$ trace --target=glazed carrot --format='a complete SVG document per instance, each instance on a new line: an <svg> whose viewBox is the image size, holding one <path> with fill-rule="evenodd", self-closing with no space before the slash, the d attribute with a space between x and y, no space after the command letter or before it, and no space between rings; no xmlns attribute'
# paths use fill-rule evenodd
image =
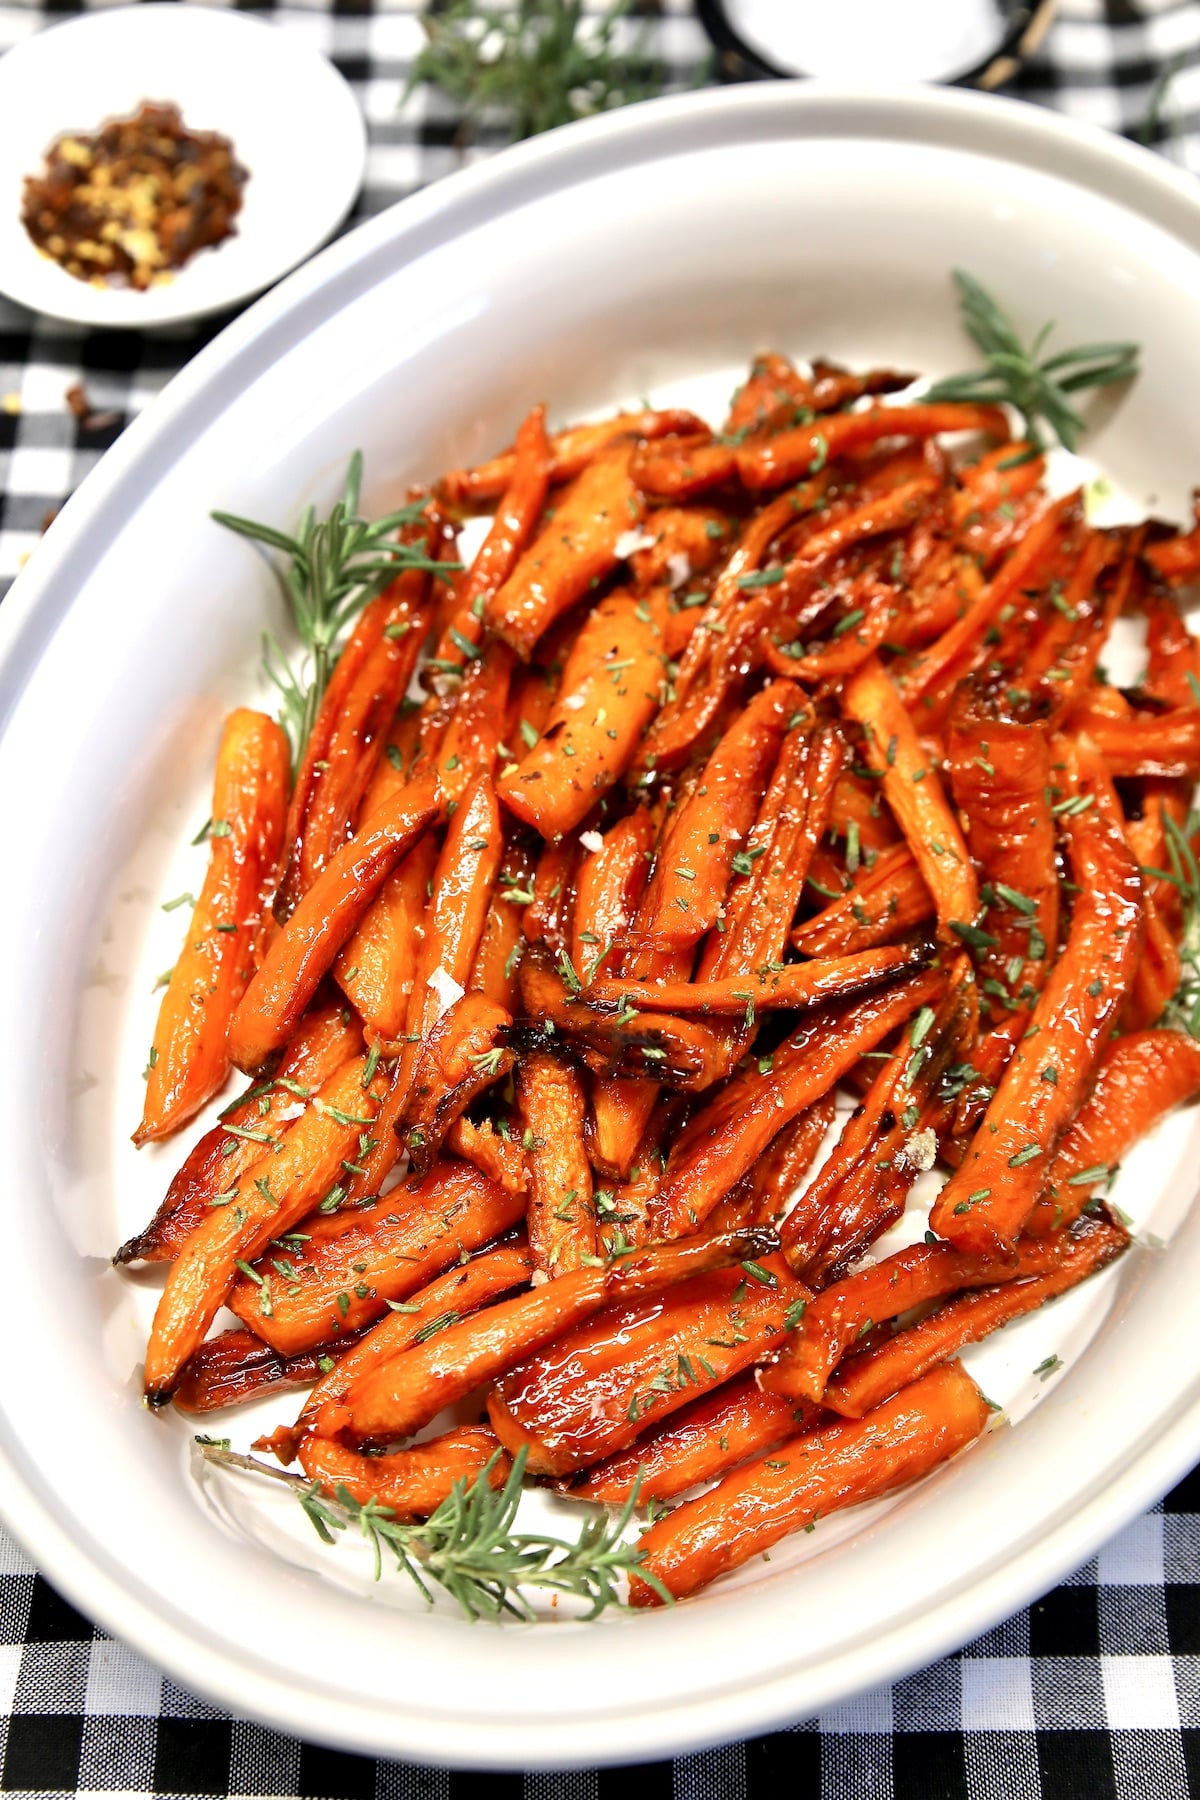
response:
<svg viewBox="0 0 1200 1800"><path fill-rule="evenodd" d="M1136 714L1124 719L1104 719L1093 716L1087 722L1087 734L1114 777L1186 778L1194 782L1200 775L1200 709L1193 705L1161 713Z"/></svg>
<svg viewBox="0 0 1200 1800"><path fill-rule="evenodd" d="M686 1014L696 1012L747 1016L751 1022L757 1012L780 1008L800 1009L867 992L931 960L935 950L929 943L868 951L856 956L797 964L763 966L746 975L706 981L640 982L622 978L597 979L586 993L587 1007L598 1010L627 1006Z"/></svg>
<svg viewBox="0 0 1200 1800"><path fill-rule="evenodd" d="M624 1181L629 1174L654 1110L659 1095L649 1082L610 1077L593 1081L592 1108L588 1138L589 1157L597 1171L615 1180Z"/></svg>
<svg viewBox="0 0 1200 1800"><path fill-rule="evenodd" d="M1005 440L1012 434L999 407L943 403L937 404L871 408L866 412L846 413L808 425L795 426L756 443L743 445L736 453L737 468L744 485L752 491L779 487L815 473L848 451L888 438L924 438L947 432L977 430Z"/></svg>
<svg viewBox="0 0 1200 1800"><path fill-rule="evenodd" d="M511 1367L610 1302L667 1287L694 1274L763 1252L764 1233L750 1231L639 1252L605 1266L579 1268L518 1298L498 1304L480 1316L446 1328L436 1336L371 1369L350 1387L343 1411L332 1411L318 1426L324 1434L347 1427L358 1439L391 1441L419 1430L442 1409Z"/></svg>
<svg viewBox="0 0 1200 1800"><path fill-rule="evenodd" d="M750 1223L773 1224L793 1200L799 1187L807 1175L834 1121L835 1107L833 1094L828 1094L814 1102L779 1132L748 1176L753 1200Z"/></svg>
<svg viewBox="0 0 1200 1800"><path fill-rule="evenodd" d="M465 668L434 757L443 793L455 807L462 804L474 780L494 769L506 727L514 657L506 645L492 642Z"/></svg>
<svg viewBox="0 0 1200 1800"><path fill-rule="evenodd" d="M423 1175L431 1167L451 1126L477 1097L512 1071L516 1058L508 1042L512 1020L508 1011L479 994L468 994L458 1001L436 1022L419 1048L399 1125L413 1173Z"/></svg>
<svg viewBox="0 0 1200 1800"><path fill-rule="evenodd" d="M572 965L586 988L599 969L609 966L617 940L631 924L648 879L655 831L648 809L640 807L617 822L588 853L579 866L571 954Z"/></svg>
<svg viewBox="0 0 1200 1800"><path fill-rule="evenodd" d="M944 977L935 972L914 975L884 993L815 1015L775 1050L770 1072L737 1074L716 1098L703 1107L676 1141L652 1212L656 1237L673 1238L695 1229L722 1196L751 1168L781 1127L830 1090L855 1062L939 991Z"/></svg>
<svg viewBox="0 0 1200 1800"><path fill-rule="evenodd" d="M489 532L458 589L455 621L438 643L435 659L440 667L462 667L473 655L482 637L482 615L486 601L509 578L545 507L553 454L545 431L545 406L537 405L529 412L516 433L510 474Z"/></svg>
<svg viewBox="0 0 1200 1800"><path fill-rule="evenodd" d="M757 1362L796 1328L811 1295L789 1275L782 1257L772 1256L746 1266L712 1271L679 1284L664 1293L607 1308L500 1378L489 1395L488 1415L500 1441L513 1454L524 1447L531 1474L563 1477L626 1448L645 1428Z"/></svg>
<svg viewBox="0 0 1200 1800"><path fill-rule="evenodd" d="M858 1418L968 1345L983 1338L1011 1320L1041 1307L1123 1253L1130 1241L1127 1233L1105 1221L1087 1219L1039 1245L1023 1239L1017 1244L1018 1278L1000 1287L965 1293L946 1302L920 1321L879 1344L846 1358L824 1390L823 1403L843 1416Z"/></svg>
<svg viewBox="0 0 1200 1800"><path fill-rule="evenodd" d="M366 1457L328 1439L308 1437L299 1442L298 1457L307 1477L321 1485L327 1494L338 1498L344 1489L362 1506L372 1501L388 1510L395 1519L402 1522L427 1517L449 1496L457 1483L468 1487L485 1470L498 1448L493 1435L483 1427L461 1427L414 1446L385 1455ZM501 1452L488 1470L488 1485L501 1488L509 1473L509 1461Z"/></svg>
<svg viewBox="0 0 1200 1800"><path fill-rule="evenodd" d="M264 961L244 994L229 1026L229 1051L239 1066L256 1073L286 1043L325 974L393 869L438 816L440 801L435 778L428 777L409 786L375 814L346 845L333 856L270 945Z"/></svg>
<svg viewBox="0 0 1200 1800"><path fill-rule="evenodd" d="M631 554L629 561L638 593L660 588L679 590L706 573L729 549L735 528L726 515L713 508L699 506L677 507L666 506L657 509L643 521L642 536L654 540ZM685 614L697 610L690 606L682 609Z"/></svg>
<svg viewBox="0 0 1200 1800"><path fill-rule="evenodd" d="M1145 553L1146 559L1165 580L1177 585L1184 585L1194 580L1200 571L1200 517L1191 530L1162 540L1150 546Z"/></svg>
<svg viewBox="0 0 1200 1800"><path fill-rule="evenodd" d="M282 1428L271 1444L284 1462L294 1457L300 1435L322 1417L337 1430L337 1410L349 1386L362 1375L518 1287L525 1287L533 1265L524 1244L513 1244L486 1251L436 1277L351 1342L323 1374L306 1399L294 1429Z"/></svg>
<svg viewBox="0 0 1200 1800"><path fill-rule="evenodd" d="M511 896L527 891L535 866L532 854L522 845L509 843L505 848L495 887L490 899L473 965L467 984L468 992L479 993L511 1013L517 1002L517 971L524 945L522 908Z"/></svg>
<svg viewBox="0 0 1200 1800"><path fill-rule="evenodd" d="M1182 958L1173 932L1160 912L1153 895L1148 891L1144 895L1144 925L1142 949L1130 994L1122 1018L1123 1029L1138 1030L1152 1026L1164 1016L1180 985L1183 972Z"/></svg>
<svg viewBox="0 0 1200 1800"><path fill-rule="evenodd" d="M709 431L668 438L637 451L631 465L632 478L643 493L650 497L684 502L721 486L736 476L736 458L732 447L713 440Z"/></svg>
<svg viewBox="0 0 1200 1800"><path fill-rule="evenodd" d="M529 944L543 943L557 959L566 951L572 939L576 884L581 856L581 846L578 839L573 838L543 845L531 886L519 903L525 906L523 921L524 936Z"/></svg>
<svg viewBox="0 0 1200 1800"><path fill-rule="evenodd" d="M714 925L741 847L753 824L759 802L786 730L802 698L792 683L776 681L755 696L707 758L700 781L675 812L668 832L664 834L651 879L638 913L637 930L666 949L693 945ZM624 965L632 975L641 973L637 956Z"/></svg>
<svg viewBox="0 0 1200 1800"><path fill-rule="evenodd" d="M1020 1274L1043 1274L1053 1267L1057 1252L1050 1246L1029 1249L1024 1268L1012 1250L990 1257L958 1252L946 1243L922 1243L888 1257L825 1289L812 1302L779 1358L760 1373L761 1386L791 1398L821 1402L830 1375L848 1349L873 1327L910 1309L965 1289L1000 1284Z"/></svg>
<svg viewBox="0 0 1200 1800"><path fill-rule="evenodd" d="M413 984L421 928L438 851L434 837L427 833L409 850L386 881L337 957L333 967L334 978L360 1015L371 1038L391 1047L403 1034L409 994Z"/></svg>
<svg viewBox="0 0 1200 1800"><path fill-rule="evenodd" d="M524 1196L507 1193L469 1164L445 1160L424 1176L412 1178L369 1207L322 1213L315 1211L292 1236L280 1231L287 1245L269 1244L235 1280L227 1300L232 1310L281 1355L290 1355L358 1330L385 1314L391 1302L405 1301L442 1271L516 1225L524 1217Z"/></svg>
<svg viewBox="0 0 1200 1800"><path fill-rule="evenodd" d="M332 717L320 760L314 767L302 821L298 826L282 898L289 912L359 823L361 804L384 748L389 725L408 687L432 619L429 575L417 570L400 576L382 598L387 604L374 621L373 642ZM369 624L364 615L358 629Z"/></svg>
<svg viewBox="0 0 1200 1800"><path fill-rule="evenodd" d="M549 626L617 566L617 542L642 517L642 498L630 478L631 444L619 443L597 455L556 503L553 517L523 553L508 580L485 602L484 623L526 661Z"/></svg>
<svg viewBox="0 0 1200 1800"><path fill-rule="evenodd" d="M138 1145L167 1136L194 1115L222 1086L236 1057L230 1023L251 979L256 938L281 849L290 757L282 729L262 713L237 708L226 720L218 753L209 836L210 863L189 924L187 940L174 966L159 1010L149 1062L143 1118L133 1138Z"/></svg>
<svg viewBox="0 0 1200 1800"><path fill-rule="evenodd" d="M825 723L810 732L807 721L789 732L782 745L776 769L727 894L721 930L711 933L702 951L696 973L697 981L732 976L781 959L815 852L829 824L837 779L847 752L839 727Z"/></svg>
<svg viewBox="0 0 1200 1800"><path fill-rule="evenodd" d="M1100 1064L1094 1086L1061 1139L1049 1173L1045 1195L1038 1202L1025 1229L1031 1234L1043 1235L1075 1217L1098 1187L1106 1182L1131 1147L1175 1107L1200 1095L1200 1041L1175 1030L1145 1030L1121 1036L1110 1043Z"/></svg>
<svg viewBox="0 0 1200 1800"><path fill-rule="evenodd" d="M816 958L851 954L904 936L933 917L934 905L930 890L907 843L901 843L880 852L870 866L861 865L850 888L817 913L800 923L791 934L791 941L804 955Z"/></svg>
<svg viewBox="0 0 1200 1800"><path fill-rule="evenodd" d="M618 414L601 422L575 426L550 438L550 482L558 484L578 476L595 457L619 438L652 439L673 433L704 430L703 422L687 411L645 409L636 413ZM451 504L480 503L502 496L514 481L516 470L516 448L476 467L451 471L439 482L439 491Z"/></svg>
<svg viewBox="0 0 1200 1800"><path fill-rule="evenodd" d="M589 615L566 662L556 702L538 741L521 762L507 767L497 783L499 795L509 810L547 838L558 838L580 824L603 794L621 777L659 703L663 674L662 653L666 595L660 590L641 599L625 592L608 595Z"/></svg>
<svg viewBox="0 0 1200 1800"><path fill-rule="evenodd" d="M206 1412L259 1399L264 1392L311 1386L355 1338L318 1346L289 1358L278 1355L257 1333L238 1327L204 1340L186 1364L172 1398L176 1407L185 1412Z"/></svg>
<svg viewBox="0 0 1200 1800"><path fill-rule="evenodd" d="M723 704L754 663L763 630L777 609L784 572L778 565L761 566L776 539L823 498L827 481L821 477L777 498L752 520L727 558L672 679L672 692L648 731L636 766L643 770L680 767L719 716Z"/></svg>
<svg viewBox="0 0 1200 1800"><path fill-rule="evenodd" d="M940 937L954 943L957 927L972 927L979 911L979 892L968 851L939 779L895 687L878 660L873 658L858 671L841 695L845 713L863 726L868 761L881 774L883 794L896 819L935 902Z"/></svg>
<svg viewBox="0 0 1200 1800"><path fill-rule="evenodd" d="M981 1435L991 1411L973 1380L954 1362L942 1365L858 1421L841 1421L805 1433L725 1478L708 1493L677 1508L642 1535L643 1568L660 1579L676 1599L684 1598L720 1575L764 1552L786 1535L848 1505L872 1499L914 1481ZM630 1601L636 1607L662 1604L658 1593L635 1573L630 1580Z"/></svg>
<svg viewBox="0 0 1200 1800"><path fill-rule="evenodd" d="M963 821L968 847L993 893L986 917L986 937L980 967L992 996L998 986L1006 997L1000 1005L1026 1007L1037 998L1057 949L1059 899L1056 835L1049 801L1054 779L1046 733L985 703L977 690L964 688L951 712L947 742L951 788Z"/></svg>
<svg viewBox="0 0 1200 1800"><path fill-rule="evenodd" d="M641 1502L671 1500L699 1483L713 1480L751 1456L795 1434L798 1427L808 1423L808 1409L759 1389L752 1373L714 1389L640 1436L633 1445L593 1464L569 1485L570 1498L623 1506L636 1488Z"/></svg>
<svg viewBox="0 0 1200 1800"><path fill-rule="evenodd" d="M459 1116L447 1134L446 1148L453 1155L469 1162L508 1192L517 1195L527 1194L528 1175L523 1148L510 1132L506 1136L488 1118L478 1125L465 1116Z"/></svg>
<svg viewBox="0 0 1200 1800"><path fill-rule="evenodd" d="M965 612L939 637L897 674L897 685L906 706L913 707L952 671L967 672L987 655L986 634L1006 605L1014 603L1023 590L1033 584L1063 535L1077 519L1081 510L1081 495L1075 493L1044 505L996 574Z"/></svg>
<svg viewBox="0 0 1200 1800"><path fill-rule="evenodd" d="M1032 1209L1058 1139L1081 1101L1133 978L1140 949L1141 877L1120 830L1120 814L1102 765L1090 750L1060 750L1070 779L1065 825L1072 878L1078 885L1066 944L1038 999L1025 1040L1014 1054L963 1163L940 1193L931 1214L932 1229L962 1249L986 1253L1012 1243Z"/></svg>
<svg viewBox="0 0 1200 1800"><path fill-rule="evenodd" d="M767 643L764 648L765 663L773 672L806 684L832 685L856 670L892 637L892 627L897 614L895 589L866 579L852 595L852 604L833 627L828 643L806 646L802 639Z"/></svg>
<svg viewBox="0 0 1200 1800"><path fill-rule="evenodd" d="M529 1193L528 1232L535 1268L544 1275L560 1276L596 1257L598 1245L592 1197L591 1172L584 1148L585 1097L579 1075L569 1064L537 1050L523 1058L516 1077L516 1095L528 1150Z"/></svg>
<svg viewBox="0 0 1200 1800"><path fill-rule="evenodd" d="M258 1256L272 1238L283 1236L336 1187L345 1158L352 1156L360 1131L371 1129L378 1109L378 1078L364 1090L365 1058L355 1057L324 1084L318 1099L269 1146L270 1155L240 1178L225 1204L213 1208L186 1240L171 1270L157 1308L146 1356L145 1393L151 1406L168 1402L185 1363L197 1348L237 1279L239 1264Z"/></svg>
<svg viewBox="0 0 1200 1800"><path fill-rule="evenodd" d="M119 1266L135 1260L170 1261L213 1204L265 1153L279 1127L303 1110L310 1097L342 1064L363 1049L362 1032L357 1022L339 1006L326 1006L307 1015L269 1082L257 1083L222 1113L219 1123L202 1137L180 1168L150 1225L119 1248L112 1261Z"/></svg>

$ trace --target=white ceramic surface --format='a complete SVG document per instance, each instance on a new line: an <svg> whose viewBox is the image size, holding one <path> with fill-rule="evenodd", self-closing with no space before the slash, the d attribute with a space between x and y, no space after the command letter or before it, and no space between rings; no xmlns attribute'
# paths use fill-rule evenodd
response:
<svg viewBox="0 0 1200 1800"><path fill-rule="evenodd" d="M427 191L333 247L224 332L125 435L58 518L0 615L0 779L7 851L0 914L6 957L0 1060L6 1208L0 1299L9 1351L0 1397L0 1510L54 1580L82 1607L194 1688L292 1731L368 1751L489 1767L656 1757L797 1718L958 1645L1076 1565L1200 1455L1200 1379L1192 1323L1200 1266L1200 1216L1190 1216L1200 1128L1183 1114L1132 1155L1116 1192L1146 1239L1117 1269L972 1356L985 1385L1017 1421L899 1500L833 1519L675 1611L493 1630L422 1610L394 1581L372 1592L355 1557L322 1550L285 1498L196 1476L185 1420L146 1415L136 1374L156 1285L112 1273L106 1255L153 1207L179 1151L131 1151L156 970L171 962L179 927L159 902L193 882L201 853L185 847L200 820L222 708L253 691L258 634L276 606L268 576L245 545L206 521L212 505L287 523L309 498L327 503L353 446L366 451L369 505L384 507L409 480L498 446L538 395L560 419L643 393L720 400L753 350L766 346L947 373L965 362L947 270L974 270L1030 327L1055 316L1073 340L1137 336L1145 344L1145 371L1129 396L1104 401L1088 449L1131 499L1182 515L1200 460L1193 402L1200 364L1200 207L1189 183L1144 153L1029 108L953 92L868 93L769 84L654 103L540 140ZM1066 1366L1043 1382L1032 1371L1053 1351Z"/></svg>
<svg viewBox="0 0 1200 1800"><path fill-rule="evenodd" d="M367 150L364 123L350 89L332 64L300 38L241 13L191 5L109 7L36 33L0 60L0 289L36 311L94 326L148 328L227 308L258 293L315 251L346 216L361 183ZM72 277L35 247L19 219L24 177L40 172L49 146L67 131L91 133L107 118L132 114L144 100L176 102L190 129L220 132L232 141L238 159L249 172L235 236L199 253L167 282L139 293L127 287L98 288Z"/></svg>

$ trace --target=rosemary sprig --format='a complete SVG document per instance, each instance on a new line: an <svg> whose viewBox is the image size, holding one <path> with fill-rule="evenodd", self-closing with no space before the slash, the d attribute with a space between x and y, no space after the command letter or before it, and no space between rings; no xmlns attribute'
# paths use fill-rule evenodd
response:
<svg viewBox="0 0 1200 1800"><path fill-rule="evenodd" d="M600 113L658 92L661 85L656 64L646 54L646 32L640 32L626 49L620 43L622 22L630 10L631 0L616 0L602 16L585 24L584 0L517 0L517 5L491 6L473 0L452 0L443 9L425 11L421 21L428 40L414 63L404 98L421 82L439 86L461 109L469 126L489 114L505 114L511 139L522 139L576 119Z"/></svg>
<svg viewBox="0 0 1200 1800"><path fill-rule="evenodd" d="M340 1484L331 1501L319 1485L232 1450L227 1441L200 1436L195 1439L207 1461L269 1477L290 1486L323 1543L335 1544L338 1534L355 1527L372 1548L375 1580L381 1577L385 1552L392 1553L397 1569L408 1575L428 1601L432 1601L431 1581L452 1596L470 1619L511 1617L528 1620L537 1618L522 1589L536 1588L574 1596L589 1603L589 1620L611 1605L624 1606L618 1587L618 1577L640 1567L644 1553L622 1538L637 1503L636 1489L615 1521L599 1508L585 1520L574 1543L544 1534L513 1533L512 1528L521 1496L526 1452L520 1449L502 1489L492 1489L489 1479L496 1455L469 1486L461 1479L425 1523L409 1524L398 1521L390 1509L372 1500L362 1505ZM669 1604L672 1596L654 1574L638 1571Z"/></svg>
<svg viewBox="0 0 1200 1800"><path fill-rule="evenodd" d="M285 557L284 567L271 561L303 648L299 665L291 662L272 633L263 633L263 669L282 695L281 722L288 733L297 763L301 757L339 651L339 638L362 609L403 569L422 569L448 575L462 565L429 559L423 549L395 541L393 535L401 527L419 524L425 503L415 502L372 522L357 516L363 465L361 453L353 453L342 494L325 519L318 519L312 506L306 509L295 537L263 523L215 510L213 520Z"/></svg>
<svg viewBox="0 0 1200 1800"><path fill-rule="evenodd" d="M1045 448L1037 423L1044 420L1067 450L1074 451L1087 423L1070 403L1069 395L1088 389L1107 386L1132 379L1138 372L1139 345L1129 342L1092 343L1061 351L1043 359L1042 352L1055 325L1045 324L1027 348L996 302L971 275L955 269L963 327L985 357L985 368L939 380L924 397L931 401L1007 402L1023 415L1026 437L1039 449Z"/></svg>
<svg viewBox="0 0 1200 1800"><path fill-rule="evenodd" d="M1162 816L1170 870L1144 869L1142 873L1172 882L1182 898L1183 929L1179 947L1181 974L1179 986L1164 1012L1164 1018L1195 1037L1200 1037L1200 868L1190 840L1200 828L1200 814L1192 811L1183 827L1164 809Z"/></svg>

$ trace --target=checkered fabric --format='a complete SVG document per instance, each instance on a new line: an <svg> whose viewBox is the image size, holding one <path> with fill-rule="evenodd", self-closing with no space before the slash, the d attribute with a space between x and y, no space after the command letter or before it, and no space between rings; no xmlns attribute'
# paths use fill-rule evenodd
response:
<svg viewBox="0 0 1200 1800"><path fill-rule="evenodd" d="M301 1743L209 1708L87 1623L0 1532L0 1791L42 1796L300 1796L321 1800L456 1800L475 1793L535 1800L608 1800L636 1779L648 1800L753 1800L772 1793L830 1800L1169 1800L1200 1795L1200 1471L1053 1593L925 1672L854 1699L784 1733L636 1770L474 1776L374 1761ZM223 321L145 339L134 332L89 333L37 319L0 300L0 595L35 548L44 523L133 417ZM1063 0L1043 48L1015 85L1025 97L1148 142L1200 175L1200 0ZM458 121L441 97L421 92L399 106L410 62L420 43L419 0L294 0L253 8L327 52L353 86L370 126L370 160L357 218L374 213L459 164ZM688 86L710 74L709 48L686 0L636 7L650 19L668 86ZM59 16L81 9L81 0L55 0L44 6L0 3L0 52ZM66 391L82 383L93 414L81 424L66 406Z"/></svg>

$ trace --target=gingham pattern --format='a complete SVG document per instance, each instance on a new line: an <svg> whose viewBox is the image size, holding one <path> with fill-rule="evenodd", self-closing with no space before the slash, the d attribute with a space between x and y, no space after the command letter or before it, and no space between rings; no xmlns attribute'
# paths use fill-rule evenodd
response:
<svg viewBox="0 0 1200 1800"><path fill-rule="evenodd" d="M1177 1800L1200 1795L1200 1471L1045 1599L924 1672L834 1708L788 1732L642 1769L518 1775L469 1775L384 1763L305 1745L206 1706L87 1624L0 1532L0 1791L42 1796L300 1796L316 1800L454 1800L476 1793L534 1800L610 1800L636 1780L649 1800L755 1800L768 1794L828 1800ZM92 334L36 320L0 300L0 594L35 546L46 515L59 506L128 421L218 326L210 324L147 340L134 333ZM1200 175L1200 0L1064 0L1042 51L1017 84L1027 97L1129 135L1139 135L1164 72L1171 71L1151 138L1163 152ZM439 99L420 93L399 110L409 62L419 44L418 0L297 0L256 9L330 53L361 101L371 130L367 183L356 217L370 215L458 164L457 121ZM667 84L688 86L708 70L708 48L685 0L666 0L651 12ZM48 7L0 4L0 51L81 3L64 0ZM77 423L64 402L67 388L82 382L95 413L117 415L101 426Z"/></svg>

